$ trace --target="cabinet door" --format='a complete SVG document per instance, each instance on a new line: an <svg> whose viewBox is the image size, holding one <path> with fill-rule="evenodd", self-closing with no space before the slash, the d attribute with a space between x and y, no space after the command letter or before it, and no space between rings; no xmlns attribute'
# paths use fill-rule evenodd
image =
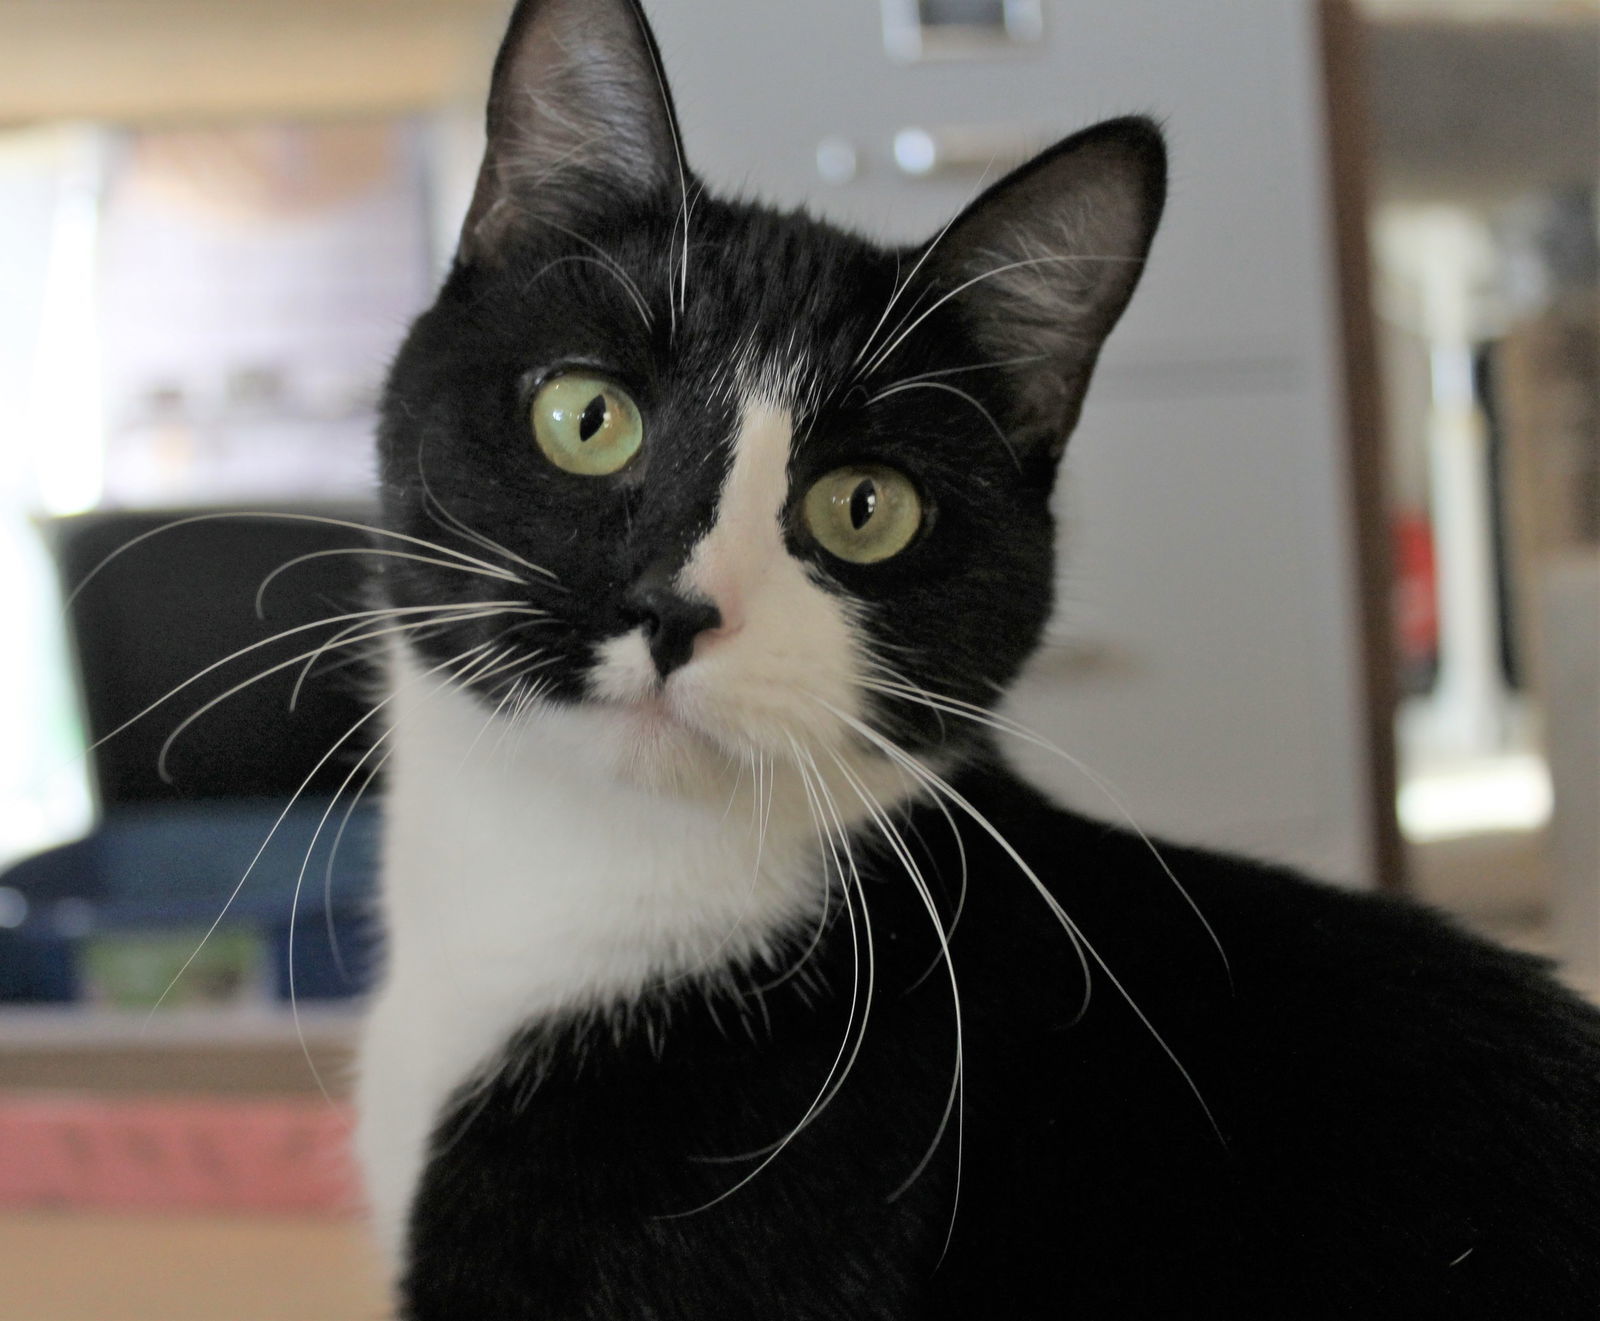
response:
<svg viewBox="0 0 1600 1321"><path fill-rule="evenodd" d="M1287 380L1278 388L1250 394L1200 392L1103 397L1091 405L1065 459L1056 499L1060 520L1057 610L1047 639L1009 703L1009 713L1088 768L1019 742L1012 749L1036 780L1091 814L1127 824L1124 809L1148 831L1295 862L1319 874L1358 880L1368 875L1355 652L1342 604L1347 574L1338 473L1329 410L1310 393Z"/></svg>
<svg viewBox="0 0 1600 1321"><path fill-rule="evenodd" d="M1115 356L1158 360L1290 360L1310 349L1304 333L1326 315L1307 255L1321 247L1319 82L1312 3L1298 0L1044 0L1042 39L1004 56L897 63L885 52L883 7L907 8L903 0L662 0L650 7L675 92L690 162L711 181L787 205L799 205L881 236L915 240L931 235L1005 165L911 178L894 164L892 141L903 128L1005 130L1038 148L1101 118L1144 112L1164 121L1172 152L1173 177L1168 213L1145 284L1113 342ZM854 145L860 170L850 183L830 185L818 173L818 145L831 138Z"/></svg>

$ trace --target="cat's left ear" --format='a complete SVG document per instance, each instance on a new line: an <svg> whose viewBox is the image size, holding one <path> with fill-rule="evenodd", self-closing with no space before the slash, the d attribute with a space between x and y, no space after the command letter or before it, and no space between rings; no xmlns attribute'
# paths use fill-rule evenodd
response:
<svg viewBox="0 0 1600 1321"><path fill-rule="evenodd" d="M1098 353L1137 285L1164 206L1167 156L1160 130L1148 119L1134 117L1105 122L1058 143L985 191L931 244L927 273L952 295L951 300L993 359L1006 362L1021 421L1018 442L1058 457L1077 421Z"/></svg>
<svg viewBox="0 0 1600 1321"><path fill-rule="evenodd" d="M460 240L458 259L465 264L493 260L511 239L546 222L569 227L607 207L645 199L661 188L682 188L685 176L677 125L654 37L636 0L518 0L494 66L486 118L486 151Z"/></svg>

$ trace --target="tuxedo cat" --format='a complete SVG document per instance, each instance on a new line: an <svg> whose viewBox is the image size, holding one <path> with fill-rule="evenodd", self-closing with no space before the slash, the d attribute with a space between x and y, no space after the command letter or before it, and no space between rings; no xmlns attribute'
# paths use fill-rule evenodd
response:
<svg viewBox="0 0 1600 1321"><path fill-rule="evenodd" d="M1163 206L1164 146L1149 121L1120 119L1072 136L994 184L927 244L890 250L802 215L716 198L688 169L654 40L632 0L522 0L493 70L486 155L452 272L395 360L380 424L381 499L388 533L430 544L384 555L378 587L398 621L388 662L382 976L361 1050L359 1156L405 1319L657 1318L1550 1318L1600 1315L1600 1019L1529 960L1485 946L1412 906L1323 887L1278 869L1145 840L1058 809L1012 773L997 752L995 703L1038 640L1052 605L1051 487L1101 346L1134 290Z"/></svg>

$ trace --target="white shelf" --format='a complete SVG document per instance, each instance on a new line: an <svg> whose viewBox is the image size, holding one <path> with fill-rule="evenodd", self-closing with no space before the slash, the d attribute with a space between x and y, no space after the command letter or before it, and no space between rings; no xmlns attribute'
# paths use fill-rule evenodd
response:
<svg viewBox="0 0 1600 1321"><path fill-rule="evenodd" d="M286 1006L249 1006L234 1008L160 1010L152 1016L143 1011L79 1005L11 1006L0 1009L0 1057L13 1052L189 1048L249 1048L297 1045L302 1036L309 1047L345 1048L353 1044L361 1015L353 1006L301 1007L297 1032L295 1017Z"/></svg>

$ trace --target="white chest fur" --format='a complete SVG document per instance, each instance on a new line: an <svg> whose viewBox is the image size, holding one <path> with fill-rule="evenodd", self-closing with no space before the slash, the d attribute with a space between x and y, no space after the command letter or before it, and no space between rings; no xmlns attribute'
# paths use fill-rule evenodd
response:
<svg viewBox="0 0 1600 1321"><path fill-rule="evenodd" d="M382 896L387 968L367 1026L360 1064L358 1146L379 1236L397 1254L410 1199L440 1107L526 1022L541 1015L622 1001L661 981L736 964L810 928L826 904L820 835L843 836L867 817L864 794L886 809L909 792L901 776L854 744L846 721L860 715L859 659L847 604L819 588L785 548L778 519L787 497L791 432L787 411L754 397L744 404L718 514L681 573L681 587L717 604L723 624L697 638L693 659L661 682L639 629L605 640L587 677L592 703L536 707L526 724L491 712L402 651L392 659Z"/></svg>
<svg viewBox="0 0 1600 1321"><path fill-rule="evenodd" d="M366 1028L360 1061L358 1146L378 1231L387 1248L398 1251L406 1210L440 1106L525 1022L539 1015L627 998L661 979L727 964L766 949L781 933L804 926L823 900L813 823L782 784L775 790L755 764L726 762L721 784L702 782L691 798L665 794L618 780L608 748L633 735L626 712L596 708L541 712L531 726L511 733L482 706L424 673L414 660L398 658L390 703L392 752L388 765L382 908L387 968Z"/></svg>

